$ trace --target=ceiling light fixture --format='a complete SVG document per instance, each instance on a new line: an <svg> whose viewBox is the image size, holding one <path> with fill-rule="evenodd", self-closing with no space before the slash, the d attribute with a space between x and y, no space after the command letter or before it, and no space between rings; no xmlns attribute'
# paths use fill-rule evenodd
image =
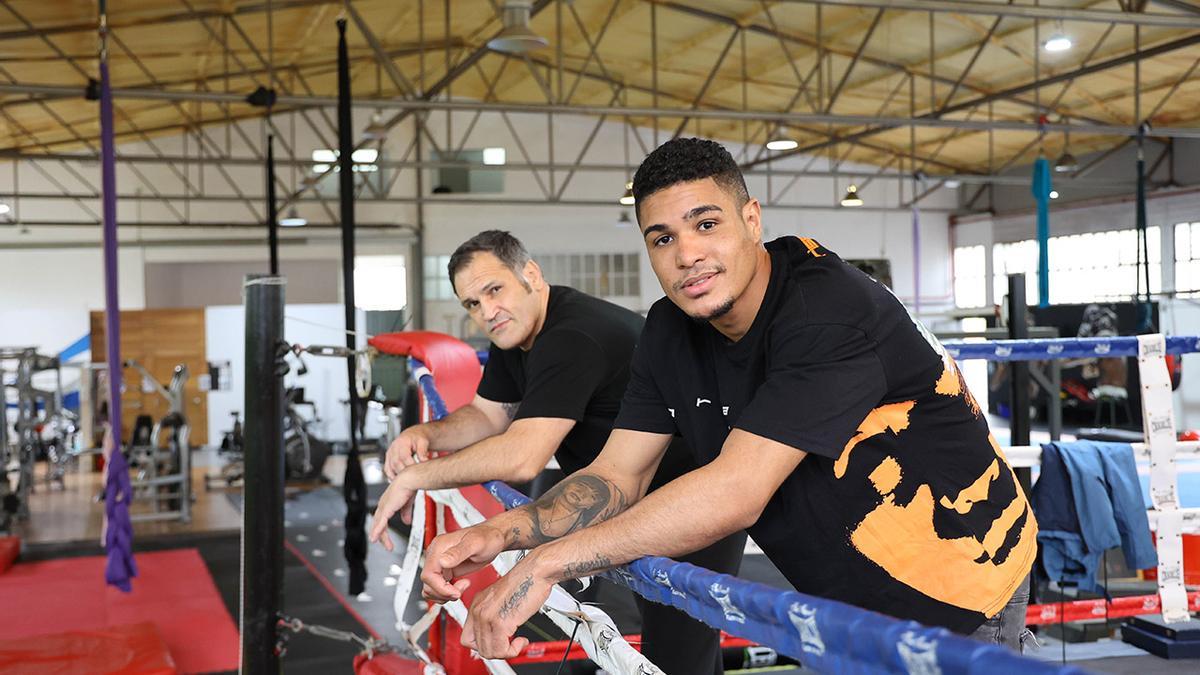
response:
<svg viewBox="0 0 1200 675"><path fill-rule="evenodd" d="M864 203L862 199L859 195L857 185L851 184L847 189L847 191L840 203L842 207L861 207Z"/></svg>
<svg viewBox="0 0 1200 675"><path fill-rule="evenodd" d="M785 134L782 129L778 129L766 143L766 149L774 151L784 151L796 149L799 145L797 141Z"/></svg>
<svg viewBox="0 0 1200 675"><path fill-rule="evenodd" d="M301 227L307 225L307 220L300 216L296 208L292 207L289 211L287 216L279 221L279 225L283 227Z"/></svg>
<svg viewBox="0 0 1200 675"><path fill-rule="evenodd" d="M528 24L531 14L531 0L505 0L502 9L504 29L487 43L490 49L501 52L515 54L521 54L546 47L549 43L546 39L532 31Z"/></svg>
<svg viewBox="0 0 1200 675"><path fill-rule="evenodd" d="M1049 194L1049 198L1052 199L1058 199L1060 195L1058 191L1056 190L1051 190Z"/></svg>
<svg viewBox="0 0 1200 675"><path fill-rule="evenodd" d="M1058 31L1042 44L1045 51L1055 53L1070 50L1073 46L1073 42L1070 37Z"/></svg>
<svg viewBox="0 0 1200 675"><path fill-rule="evenodd" d="M1078 161L1074 155L1069 150L1069 145L1070 139L1069 134L1069 130L1064 130L1064 138L1063 153L1058 159L1055 164L1054 169L1055 173L1069 173L1078 170Z"/></svg>
<svg viewBox="0 0 1200 675"><path fill-rule="evenodd" d="M632 190L632 181L626 183L624 193L619 200L620 205L629 206L634 205L636 200Z"/></svg>
<svg viewBox="0 0 1200 675"><path fill-rule="evenodd" d="M384 120L382 110L377 110L372 116L370 123L363 132L363 138L366 140L384 140L389 130Z"/></svg>

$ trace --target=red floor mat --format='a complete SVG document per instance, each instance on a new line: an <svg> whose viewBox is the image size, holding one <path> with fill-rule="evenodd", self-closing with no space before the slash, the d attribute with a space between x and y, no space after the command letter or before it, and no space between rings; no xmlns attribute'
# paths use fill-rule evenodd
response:
<svg viewBox="0 0 1200 675"><path fill-rule="evenodd" d="M138 624L86 631L72 631L8 641L0 640L0 672L11 675L174 675L178 672L163 640L152 623L143 622Z"/></svg>
<svg viewBox="0 0 1200 675"><path fill-rule="evenodd" d="M136 553L139 575L133 582L133 591L127 594L104 584L105 557L99 556L17 564L0 578L0 606L5 608L6 620L0 623L0 639L12 639L75 630L89 630L148 621L156 626L181 672L196 673L237 669L239 634L198 551L194 549Z"/></svg>

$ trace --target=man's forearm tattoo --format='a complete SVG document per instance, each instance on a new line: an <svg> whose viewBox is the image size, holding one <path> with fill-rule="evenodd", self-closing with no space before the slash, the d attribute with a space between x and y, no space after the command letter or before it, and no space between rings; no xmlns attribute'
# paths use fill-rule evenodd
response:
<svg viewBox="0 0 1200 675"><path fill-rule="evenodd" d="M523 602L533 584L532 576L526 576L515 591L507 598L502 602L499 612L499 617L506 617Z"/></svg>
<svg viewBox="0 0 1200 675"><path fill-rule="evenodd" d="M502 408L509 420L514 419L520 406L520 402L506 402L501 404Z"/></svg>
<svg viewBox="0 0 1200 675"><path fill-rule="evenodd" d="M536 545L558 538L610 518L626 509L629 502L623 491L615 484L598 476L584 473L571 476L558 484L532 505L524 507L531 522L531 538Z"/></svg>
<svg viewBox="0 0 1200 675"><path fill-rule="evenodd" d="M576 578L589 575L595 572L605 570L614 566L609 558L598 553L593 559L589 561L571 562L566 564L563 569L563 574L565 578Z"/></svg>

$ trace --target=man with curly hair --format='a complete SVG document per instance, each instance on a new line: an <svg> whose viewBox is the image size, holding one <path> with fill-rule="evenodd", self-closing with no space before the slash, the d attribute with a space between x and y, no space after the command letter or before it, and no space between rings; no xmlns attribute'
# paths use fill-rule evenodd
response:
<svg viewBox="0 0 1200 675"><path fill-rule="evenodd" d="M462 575L485 564L502 550L537 545L508 575L476 597L462 639L486 657L512 657L525 641L511 638L517 626L540 607L554 582L650 555L673 556L745 528L797 590L1020 649L1037 528L1028 502L952 358L889 290L810 238L786 236L764 244L761 204L750 196L737 164L720 144L702 139L675 139L654 150L641 164L632 183L641 235L665 296L651 308L633 359L633 372L613 431L598 459L566 481L588 480L606 485L607 504L551 543L540 543L536 517L547 499L433 541L422 577L427 597L440 601L461 595ZM647 479L674 433L686 439L701 467L646 495Z"/></svg>

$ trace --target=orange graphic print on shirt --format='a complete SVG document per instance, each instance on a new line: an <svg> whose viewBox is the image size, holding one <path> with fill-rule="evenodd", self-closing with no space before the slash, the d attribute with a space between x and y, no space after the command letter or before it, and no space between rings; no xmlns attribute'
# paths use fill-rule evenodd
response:
<svg viewBox="0 0 1200 675"><path fill-rule="evenodd" d="M1003 453L989 432L987 439L995 456L982 473L967 480L954 493L937 495L927 479L921 482L907 503L898 504L895 491L906 476L902 458L887 456L869 473L869 480L883 500L855 526L849 536L856 549L884 569L898 581L938 601L992 616L1004 606L1030 569L1036 549L1036 525L1027 502ZM844 478L855 446L881 434L892 434L902 444L912 416L920 412L917 401L904 401L878 406L866 416L834 465L834 478ZM952 517L965 518L981 502L1000 512L983 532L954 538L942 538L935 529L935 515L939 509ZM954 360L944 357L944 370L933 387L936 395L957 397L978 417L979 407L963 383ZM1003 482L1016 489L1003 490L1010 503L1003 505L988 502L994 487ZM1020 530L1014 545L1010 534L1020 521ZM1011 547L1003 556L996 556L1007 541ZM911 448L912 454L919 455L921 448ZM927 471L937 467L922 466Z"/></svg>

